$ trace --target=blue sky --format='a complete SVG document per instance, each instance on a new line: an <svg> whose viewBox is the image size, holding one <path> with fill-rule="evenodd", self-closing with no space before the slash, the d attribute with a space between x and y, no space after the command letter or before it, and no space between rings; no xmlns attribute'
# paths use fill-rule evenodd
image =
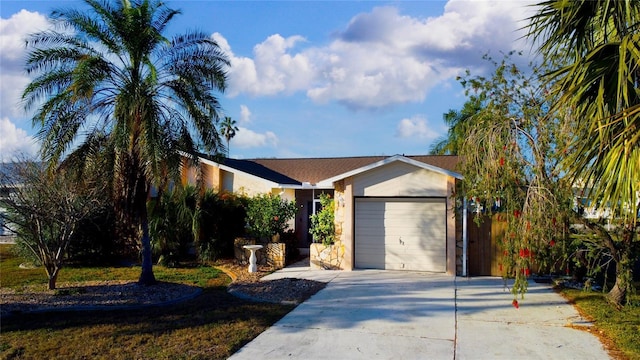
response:
<svg viewBox="0 0 640 360"><path fill-rule="evenodd" d="M230 145L230 156L239 158L274 157L319 157L412 154L426 154L434 140L447 133L441 116L450 109L459 109L466 99L456 77L468 69L478 75L487 70L481 55L529 49L518 30L532 10L526 1L468 0L434 1L202 1L167 1L168 6L182 10L169 29L169 35L196 28L211 35L231 59L228 91L219 95L225 114L236 120L240 129ZM2 1L0 6L0 160L6 161L19 152L34 153L39 147L29 116L20 106L19 97L29 79L21 69L25 54L22 41L26 35L49 27L47 16L52 9L85 6L77 1Z"/></svg>

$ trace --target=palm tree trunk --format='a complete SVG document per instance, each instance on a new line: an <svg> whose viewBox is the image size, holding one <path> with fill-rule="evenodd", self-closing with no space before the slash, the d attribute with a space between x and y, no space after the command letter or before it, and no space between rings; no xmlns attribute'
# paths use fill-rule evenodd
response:
<svg viewBox="0 0 640 360"><path fill-rule="evenodd" d="M613 287L607 295L607 299L613 304L618 307L622 307L626 301L626 297L627 293L626 288L624 281L621 277L617 275L616 277L616 281Z"/></svg>
<svg viewBox="0 0 640 360"><path fill-rule="evenodd" d="M148 221L146 209L146 203L145 205L145 210L141 210L140 218L142 229L142 234L141 245L142 249L141 253L142 257L141 273L139 278L138 283L142 285L152 285L156 284L156 280L153 272L152 265L153 267L152 258L152 251L150 241Z"/></svg>
<svg viewBox="0 0 640 360"><path fill-rule="evenodd" d="M150 240L147 205L147 199L149 194L147 182L144 175L139 175L135 183L135 193L134 198L135 206L142 231L141 246L141 258L142 256L141 272L138 283L142 285L152 285L156 284L156 280L153 271L152 249Z"/></svg>
<svg viewBox="0 0 640 360"><path fill-rule="evenodd" d="M622 238L616 249L617 250L613 253L616 267L616 280L614 286L607 295L607 299L613 304L618 307L624 306L627 300L627 293L632 281L632 271L634 255L634 247L633 240L635 233L634 225L628 225L623 229Z"/></svg>

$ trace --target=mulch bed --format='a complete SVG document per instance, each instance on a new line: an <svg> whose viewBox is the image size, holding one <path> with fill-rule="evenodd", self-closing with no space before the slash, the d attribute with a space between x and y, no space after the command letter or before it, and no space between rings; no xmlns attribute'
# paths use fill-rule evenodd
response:
<svg viewBox="0 0 640 360"><path fill-rule="evenodd" d="M231 276L233 281L228 288L229 293L239 297L256 301L286 304L298 304L304 301L325 287L327 283L310 280L291 278L287 278L265 281L259 280L274 270L265 266L259 266L257 273L249 273L246 265L240 265L234 262L229 262L216 265Z"/></svg>

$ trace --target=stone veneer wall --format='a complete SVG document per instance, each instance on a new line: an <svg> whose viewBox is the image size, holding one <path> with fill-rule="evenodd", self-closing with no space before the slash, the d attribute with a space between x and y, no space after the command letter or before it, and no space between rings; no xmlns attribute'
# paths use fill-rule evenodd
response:
<svg viewBox="0 0 640 360"><path fill-rule="evenodd" d="M258 265L268 265L274 268L279 269L283 268L285 264L286 247L285 243L264 243L264 248L256 251L256 260ZM250 255L250 251L242 247L245 245L254 245L257 243L256 239L250 238L236 238L234 241L234 255L237 262L242 265L248 265Z"/></svg>
<svg viewBox="0 0 640 360"><path fill-rule="evenodd" d="M250 238L236 238L234 241L234 256L237 262L241 265L246 265L249 263L250 251L243 248L244 245L255 245L257 240ZM257 263L260 264L260 259L261 251L256 251Z"/></svg>
<svg viewBox="0 0 640 360"><path fill-rule="evenodd" d="M343 241L346 240L342 238L343 232L343 226L345 219L345 208L344 204L345 200L344 195L344 181L342 180L334 183L334 190L335 210L334 216L335 230L335 239L338 241Z"/></svg>
<svg viewBox="0 0 640 360"><path fill-rule="evenodd" d="M310 246L310 265L311 269L338 270L342 269L342 263L344 259L345 247L341 241L338 241L329 246L324 245L320 243L312 243Z"/></svg>
<svg viewBox="0 0 640 360"><path fill-rule="evenodd" d="M265 248L266 258L266 264L274 268L279 269L284 268L285 264L285 257L286 251L285 253L286 248L285 243L268 243Z"/></svg>

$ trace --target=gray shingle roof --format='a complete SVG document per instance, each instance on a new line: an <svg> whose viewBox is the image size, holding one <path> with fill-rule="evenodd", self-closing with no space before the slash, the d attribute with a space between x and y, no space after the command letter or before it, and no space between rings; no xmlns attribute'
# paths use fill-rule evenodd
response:
<svg viewBox="0 0 640 360"><path fill-rule="evenodd" d="M222 164L227 166L244 172L279 184L294 185L301 185L301 181L292 178L283 173L276 171L257 162L250 160L244 160L225 158Z"/></svg>

